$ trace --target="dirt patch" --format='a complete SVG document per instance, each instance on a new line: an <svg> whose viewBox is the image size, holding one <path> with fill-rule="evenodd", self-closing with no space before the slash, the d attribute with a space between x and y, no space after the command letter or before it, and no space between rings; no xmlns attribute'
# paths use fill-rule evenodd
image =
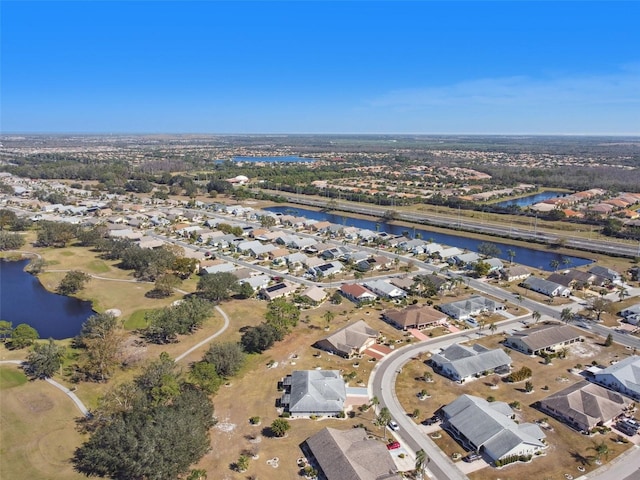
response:
<svg viewBox="0 0 640 480"><path fill-rule="evenodd" d="M54 407L54 403L47 393L40 392L17 392L17 397L24 408L33 413L40 413L48 411Z"/></svg>

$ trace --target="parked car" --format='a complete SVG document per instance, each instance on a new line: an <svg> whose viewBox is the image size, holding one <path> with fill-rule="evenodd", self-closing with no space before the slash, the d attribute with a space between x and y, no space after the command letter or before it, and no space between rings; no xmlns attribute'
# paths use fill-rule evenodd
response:
<svg viewBox="0 0 640 480"><path fill-rule="evenodd" d="M388 427L393 431L398 431L400 427L399 426L394 420L392 420L388 423Z"/></svg>
<svg viewBox="0 0 640 480"><path fill-rule="evenodd" d="M401 447L400 443L396 441L389 443L386 446L388 450L393 450L397 449Z"/></svg>
<svg viewBox="0 0 640 480"><path fill-rule="evenodd" d="M423 421L422 424L428 426L436 424L439 420L437 417L432 417Z"/></svg>
<svg viewBox="0 0 640 480"><path fill-rule="evenodd" d="M464 461L469 463L480 459L483 458L478 453L472 452L471 454L470 452L467 456L463 457L463 459Z"/></svg>

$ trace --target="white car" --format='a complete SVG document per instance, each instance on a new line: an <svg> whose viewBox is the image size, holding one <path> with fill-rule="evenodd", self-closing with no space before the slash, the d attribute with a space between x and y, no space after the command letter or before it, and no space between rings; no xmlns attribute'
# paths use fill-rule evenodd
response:
<svg viewBox="0 0 640 480"><path fill-rule="evenodd" d="M388 424L388 427L393 431L397 431L399 430L399 426L395 421L391 420Z"/></svg>

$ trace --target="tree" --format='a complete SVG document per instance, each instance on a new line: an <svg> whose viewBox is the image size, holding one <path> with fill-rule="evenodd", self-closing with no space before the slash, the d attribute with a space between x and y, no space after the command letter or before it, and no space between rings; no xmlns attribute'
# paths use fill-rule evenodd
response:
<svg viewBox="0 0 640 480"><path fill-rule="evenodd" d="M533 383L529 380L525 382L525 386L524 388L527 393L532 392L534 388Z"/></svg>
<svg viewBox="0 0 640 480"><path fill-rule="evenodd" d="M240 455L240 456L237 461L236 460L235 466L238 472L244 472L248 469L249 463L249 457L248 457L244 455Z"/></svg>
<svg viewBox="0 0 640 480"><path fill-rule="evenodd" d="M574 318L574 314L571 308L567 307L563 309L562 310L560 314L561 320L565 322L567 324L571 322Z"/></svg>
<svg viewBox="0 0 640 480"><path fill-rule="evenodd" d="M217 391L224 381L217 373L214 365L206 361L201 361L193 364L189 373L189 379L202 390L208 394L215 394Z"/></svg>
<svg viewBox="0 0 640 480"><path fill-rule="evenodd" d="M177 366L172 358L166 352L160 354L158 360L153 361L148 364L140 375L135 378L134 383L145 395L150 404L154 406L167 404L180 394L180 385L178 379Z"/></svg>
<svg viewBox="0 0 640 480"><path fill-rule="evenodd" d="M245 355L240 344L233 342L226 342L222 343L212 343L202 359L214 366L217 374L221 377L230 377L236 374L243 364L245 360Z"/></svg>
<svg viewBox="0 0 640 480"><path fill-rule="evenodd" d="M534 319L534 323L537 324L541 318L542 315L541 314L539 311L533 311L532 314L532 318Z"/></svg>
<svg viewBox="0 0 640 480"><path fill-rule="evenodd" d="M25 240L22 234L16 233L12 233L0 230L0 250L16 250L21 248L25 244Z"/></svg>
<svg viewBox="0 0 640 480"><path fill-rule="evenodd" d="M374 424L379 427L384 427L384 438L386 439L387 428L387 424L391 421L392 417L390 412L387 407L382 407L375 420Z"/></svg>
<svg viewBox="0 0 640 480"><path fill-rule="evenodd" d="M598 460L603 457L608 458L609 451L609 447L604 440L594 445L592 446L594 447L589 447L590 450L594 450L595 452L595 458Z"/></svg>
<svg viewBox="0 0 640 480"><path fill-rule="evenodd" d="M618 296L620 301L622 301L627 297L629 296L629 292L628 291L625 287L621 286L619 286L618 289Z"/></svg>
<svg viewBox="0 0 640 480"><path fill-rule="evenodd" d="M509 258L511 266L513 264L513 260L516 255L516 252L512 249L508 249L507 251L507 255Z"/></svg>
<svg viewBox="0 0 640 480"><path fill-rule="evenodd" d="M159 276L156 280L154 286L153 292L159 296L167 297L173 294L175 289L183 282L180 277L172 273L166 273Z"/></svg>
<svg viewBox="0 0 640 480"><path fill-rule="evenodd" d="M198 292L205 298L216 303L229 298L233 292L237 292L239 288L238 280L234 275L228 272L218 272L220 273L206 274L200 277L197 287Z"/></svg>
<svg viewBox="0 0 640 480"><path fill-rule="evenodd" d="M496 322L494 321L489 324L489 331L490 329L491 333L495 333L496 332L498 327L497 326Z"/></svg>
<svg viewBox="0 0 640 480"><path fill-rule="evenodd" d="M338 305L342 303L343 299L342 295L341 294L337 289L331 296L330 300L332 304Z"/></svg>
<svg viewBox="0 0 640 480"><path fill-rule="evenodd" d="M277 437L282 437L286 435L286 433L291 427L287 420L281 418L277 418L271 423L270 428L271 432Z"/></svg>
<svg viewBox="0 0 640 480"><path fill-rule="evenodd" d="M37 379L44 379L53 376L60 368L64 358L65 352L64 348L57 345L52 338L46 343L41 343L35 344L32 352L27 356L25 369L25 373L32 378Z"/></svg>
<svg viewBox="0 0 640 480"><path fill-rule="evenodd" d="M72 271L67 272L58 286L57 292L62 295L71 295L77 292L82 289L85 285L91 278L91 276L83 272L79 271L72 270Z"/></svg>
<svg viewBox="0 0 640 480"><path fill-rule="evenodd" d="M108 313L100 313L90 317L83 324L81 331L76 340L77 346L84 348L86 353L81 368L88 379L103 382L111 377L115 368L119 363L125 336L121 329L115 316Z"/></svg>
<svg viewBox="0 0 640 480"><path fill-rule="evenodd" d="M323 319L324 319L326 323L326 326L328 329L331 322L335 317L335 315L333 312L329 311L325 311L325 312L323 315Z"/></svg>
<svg viewBox="0 0 640 480"><path fill-rule="evenodd" d="M282 298L269 301L267 313L265 317L268 324L273 325L283 338L294 327L296 326L299 320L300 312L299 308L295 305Z"/></svg>
<svg viewBox="0 0 640 480"><path fill-rule="evenodd" d="M237 291L238 296L243 299L247 299L253 297L255 293L254 289L249 283L245 282L241 282Z"/></svg>
<svg viewBox="0 0 640 480"><path fill-rule="evenodd" d="M558 267L560 264L560 262L556 259L554 259L549 262L549 263L551 267L554 271L554 272L557 271Z"/></svg>
<svg viewBox="0 0 640 480"><path fill-rule="evenodd" d="M415 468L418 473L419 478L422 479L424 476L426 464L429 464L429 459L426 454L426 453L422 448L416 452Z"/></svg>
<svg viewBox="0 0 640 480"><path fill-rule="evenodd" d="M76 235L77 227L71 224L51 221L42 221L38 223L39 229L37 236L37 245L45 247L50 246L61 248L66 246Z"/></svg>
<svg viewBox="0 0 640 480"><path fill-rule="evenodd" d="M182 280L188 279L195 271L198 263L195 258L189 258L182 256L175 256L177 257L173 263L172 268L174 274L176 275Z"/></svg>
<svg viewBox="0 0 640 480"><path fill-rule="evenodd" d="M132 410L114 415L106 424L98 428L91 438L75 451L72 461L76 470L88 476L97 476L121 479L173 480L188 472L190 465L198 461L210 448L209 430L213 424L213 407L206 393L185 386L170 404L149 406L138 404Z"/></svg>
<svg viewBox="0 0 640 480"><path fill-rule="evenodd" d="M20 324L14 328L11 335L10 348L13 349L20 349L33 344L36 339L40 338L38 332L32 327L27 324L22 323L24 324Z"/></svg>
<svg viewBox="0 0 640 480"><path fill-rule="evenodd" d="M178 335L186 335L194 332L201 327L205 319L209 317L211 313L211 304L206 300L197 297L191 296L182 301L178 304L162 309L149 312L145 316L149 323L149 327L144 332L145 336L152 342L161 344L175 341Z"/></svg>
<svg viewBox="0 0 640 480"><path fill-rule="evenodd" d="M280 341L283 337L276 327L267 323L263 323L257 326L245 328L241 339L241 343L246 353L261 353L271 347L275 341Z"/></svg>
<svg viewBox="0 0 640 480"><path fill-rule="evenodd" d="M613 343L613 337L611 333L609 333L606 338L605 343L604 341L604 346L608 347L612 345Z"/></svg>
<svg viewBox="0 0 640 480"><path fill-rule="evenodd" d="M600 322L601 316L604 312L609 313L612 308L612 302L606 298L600 297L595 297L590 300L588 307L589 310L596 314L596 321Z"/></svg>
<svg viewBox="0 0 640 480"><path fill-rule="evenodd" d="M501 253L500 248L496 245L492 243L488 242L484 242L479 244L477 248L478 253L486 257L498 257Z"/></svg>
<svg viewBox="0 0 640 480"><path fill-rule="evenodd" d="M479 278L481 277L485 277L490 271L491 270L491 266L487 263L482 261L478 261L474 263L473 267L475 275Z"/></svg>
<svg viewBox="0 0 640 480"><path fill-rule="evenodd" d="M13 328L12 327L12 323L4 320L0 320L0 339L1 337L3 343L6 343L7 338L10 338L12 333Z"/></svg>
<svg viewBox="0 0 640 480"><path fill-rule="evenodd" d="M17 217L16 213L10 210L6 209L0 209L0 231L5 230L5 227L13 225L17 221Z"/></svg>

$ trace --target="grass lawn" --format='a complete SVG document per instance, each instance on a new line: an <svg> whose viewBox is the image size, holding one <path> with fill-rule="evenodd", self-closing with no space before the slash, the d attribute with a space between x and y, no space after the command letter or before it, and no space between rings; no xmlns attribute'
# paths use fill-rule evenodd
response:
<svg viewBox="0 0 640 480"><path fill-rule="evenodd" d="M137 330L146 328L148 325L145 316L148 312L152 311L154 309L141 309L135 311L124 321L123 325L126 330Z"/></svg>
<svg viewBox="0 0 640 480"><path fill-rule="evenodd" d="M20 370L16 367L6 366L1 368L0 369L0 391L19 386L25 384L28 380L27 376Z"/></svg>
<svg viewBox="0 0 640 480"><path fill-rule="evenodd" d="M12 479L25 478L41 480L51 479L72 480L87 478L73 471L69 461L76 447L80 446L84 438L75 429L74 419L80 414L72 401L63 393L44 381L24 382L20 385L5 383L6 378L16 380L16 366L0 366L2 405L0 412L2 428L0 432L0 455L3 459L0 463L0 478Z"/></svg>

